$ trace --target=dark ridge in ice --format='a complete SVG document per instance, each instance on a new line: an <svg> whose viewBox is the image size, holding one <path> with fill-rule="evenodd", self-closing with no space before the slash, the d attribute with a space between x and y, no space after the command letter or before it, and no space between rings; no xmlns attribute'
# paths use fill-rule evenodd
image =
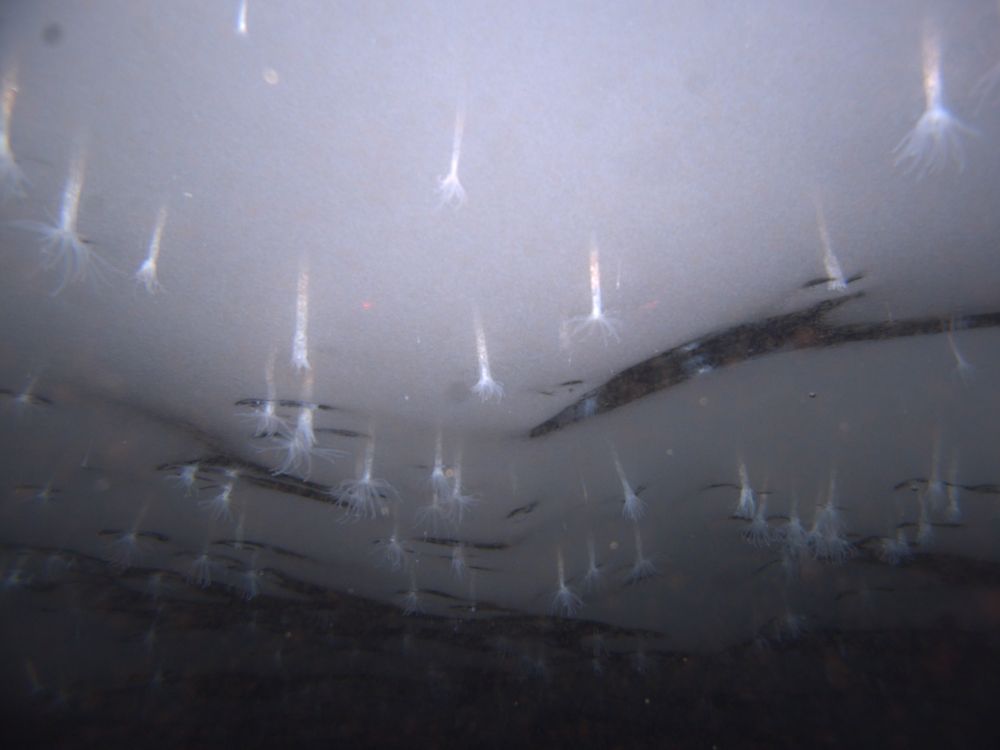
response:
<svg viewBox="0 0 1000 750"><path fill-rule="evenodd" d="M591 417L608 412L656 392L676 386L701 373L729 367L745 361L785 351L834 346L859 341L880 341L912 336L942 334L952 329L948 320L935 317L896 321L832 325L825 320L837 308L864 295L860 292L833 299L825 300L806 309L732 327L718 333L677 346L630 367L586 394L554 416L531 429L529 438L540 437ZM968 329L1000 326L1000 311L968 316L955 321L956 328Z"/></svg>

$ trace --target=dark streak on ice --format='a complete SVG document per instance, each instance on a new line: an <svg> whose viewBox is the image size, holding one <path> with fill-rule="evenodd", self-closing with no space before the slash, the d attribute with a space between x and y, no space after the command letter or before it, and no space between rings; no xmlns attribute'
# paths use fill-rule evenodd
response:
<svg viewBox="0 0 1000 750"><path fill-rule="evenodd" d="M862 292L822 301L806 309L732 327L718 333L679 345L630 367L584 395L554 416L530 429L529 438L540 437L596 415L608 412L651 394L681 384L700 372L728 367L749 360L785 351L834 346L853 342L886 340L912 336L940 334L949 332L949 321L936 317L884 322L832 325L825 319L839 307L862 296ZM968 329L1000 326L1000 312L966 316L956 321L957 328Z"/></svg>

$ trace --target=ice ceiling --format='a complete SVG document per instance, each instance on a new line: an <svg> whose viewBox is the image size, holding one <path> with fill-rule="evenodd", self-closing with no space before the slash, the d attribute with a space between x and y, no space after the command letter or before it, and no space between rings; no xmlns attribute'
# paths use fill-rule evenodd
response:
<svg viewBox="0 0 1000 750"><path fill-rule="evenodd" d="M102 2L6 2L0 10L0 66L4 89L0 310L3 589L8 671L46 683L45 652L65 613L101 611L101 587L134 592L147 603L151 630L176 607L212 601L246 609L356 597L413 622L542 622L548 615L593 632L626 634L620 648L709 648L751 638L790 638L803 628L855 628L878 622L926 623L946 614L973 628L993 621L973 573L997 558L1000 211L1000 11L994 3L671 3L667 4ZM36 606L43 594L59 602L47 621Z"/></svg>

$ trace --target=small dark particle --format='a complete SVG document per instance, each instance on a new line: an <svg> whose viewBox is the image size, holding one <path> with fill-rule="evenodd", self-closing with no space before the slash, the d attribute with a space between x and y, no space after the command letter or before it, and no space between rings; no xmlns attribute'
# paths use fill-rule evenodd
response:
<svg viewBox="0 0 1000 750"><path fill-rule="evenodd" d="M991 494L1000 494L1000 485L994 484L980 484L976 485L958 485L963 489L973 492Z"/></svg>
<svg viewBox="0 0 1000 750"><path fill-rule="evenodd" d="M143 538L153 539L162 543L166 543L170 541L170 537L163 533L152 531L140 531L136 535Z"/></svg>
<svg viewBox="0 0 1000 750"><path fill-rule="evenodd" d="M421 593L431 596L447 600L456 601L464 601L461 597L450 594L446 592L434 589L422 589ZM406 591L401 593L407 593Z"/></svg>
<svg viewBox="0 0 1000 750"><path fill-rule="evenodd" d="M809 398L812 399L816 398L817 394L816 392L809 392L808 395Z"/></svg>
<svg viewBox="0 0 1000 750"><path fill-rule="evenodd" d="M466 543L466 547L477 550L490 551L500 551L509 549L510 545L506 543L498 542L478 542L474 543Z"/></svg>
<svg viewBox="0 0 1000 750"><path fill-rule="evenodd" d="M804 283L801 288L803 289L807 289L821 285L825 284L831 280L827 277L818 277L810 280Z"/></svg>
<svg viewBox="0 0 1000 750"><path fill-rule="evenodd" d="M455 547L461 545L468 549L484 551L501 551L509 548L510 544L499 542L472 542L449 538L424 537L417 539L410 540L414 543L424 543L439 546Z"/></svg>
<svg viewBox="0 0 1000 750"><path fill-rule="evenodd" d="M338 428L321 427L313 429L315 433L326 433L348 438L369 438L370 436L364 433L352 430Z"/></svg>
<svg viewBox="0 0 1000 750"><path fill-rule="evenodd" d="M470 613L491 614L514 614L519 611L488 602L479 602L469 605L467 608L463 605L453 605L451 609L467 609Z"/></svg>
<svg viewBox="0 0 1000 750"><path fill-rule="evenodd" d="M450 538L425 537L414 541L417 541L433 545L453 547L463 544L460 540Z"/></svg>
<svg viewBox="0 0 1000 750"><path fill-rule="evenodd" d="M256 408L261 407L270 402L274 402L283 407L288 408L308 408L323 411L334 411L335 407L325 404L321 404L291 399L276 399L278 400L249 397L251 398L242 398L235 402L235 406L248 406Z"/></svg>
<svg viewBox="0 0 1000 750"><path fill-rule="evenodd" d="M156 471L174 471L186 466L196 465L200 463L200 459L193 459L189 461L182 461L159 464L155 467Z"/></svg>
<svg viewBox="0 0 1000 750"><path fill-rule="evenodd" d="M51 46L60 42L63 34L63 31L61 25L53 21L45 26L42 32L42 40L47 44Z"/></svg>
<svg viewBox="0 0 1000 750"><path fill-rule="evenodd" d="M707 490L723 488L741 490L741 485L732 483L713 483L702 488L703 491ZM758 497L769 497L778 494L778 490L753 490ZM636 490L637 497L645 487L641 487ZM769 518L785 518L785 516L769 516ZM731 516L732 519L747 520L736 516Z"/></svg>
<svg viewBox="0 0 1000 750"><path fill-rule="evenodd" d="M540 505L540 501L536 501L514 509L507 514L506 519L510 520L522 516L526 516L531 513Z"/></svg>
<svg viewBox="0 0 1000 750"><path fill-rule="evenodd" d="M245 398L237 401L235 403L236 406L243 406L260 407L269 401L265 399L251 398Z"/></svg>
<svg viewBox="0 0 1000 750"><path fill-rule="evenodd" d="M1000 494L1000 485L987 483L986 484L966 485L939 480L941 485L947 487L955 487L969 492L987 494ZM911 491L916 492L928 484L928 480L924 478L913 478L906 479L894 485L893 490L909 489Z"/></svg>
<svg viewBox="0 0 1000 750"><path fill-rule="evenodd" d="M233 470L237 471L240 479L265 489L277 492L296 495L303 498L329 504L340 504L332 495L332 487L283 474L275 476L270 469L261 465L223 454L214 454L182 463L169 463L158 465L158 471L184 465L199 464L204 472Z"/></svg>
<svg viewBox="0 0 1000 750"><path fill-rule="evenodd" d="M271 477L267 476L253 475L243 477L250 483L267 490L293 495L325 504L343 505L342 501L336 497L334 488L305 480L300 479L284 474Z"/></svg>
<svg viewBox="0 0 1000 750"><path fill-rule="evenodd" d="M567 389L571 394L576 386L582 385L584 381L577 379L563 382L552 388L538 391L541 395L552 396L557 395L556 392L559 389Z"/></svg>
<svg viewBox="0 0 1000 750"><path fill-rule="evenodd" d="M300 408L308 408L323 411L333 411L337 408L330 405L307 402L296 400L282 399L277 402L281 407Z"/></svg>
<svg viewBox="0 0 1000 750"><path fill-rule="evenodd" d="M275 545L266 545L267 549L275 554L295 559L304 560L310 559L306 555Z"/></svg>

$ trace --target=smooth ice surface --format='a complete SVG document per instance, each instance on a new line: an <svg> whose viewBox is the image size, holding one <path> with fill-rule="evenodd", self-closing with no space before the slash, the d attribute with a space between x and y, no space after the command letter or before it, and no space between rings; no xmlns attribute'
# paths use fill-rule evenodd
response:
<svg viewBox="0 0 1000 750"><path fill-rule="evenodd" d="M900 565L817 562L803 542L793 577L782 563L782 533L794 506L807 533L836 475L836 505L850 545L917 537L921 496L933 523L946 521L942 485L893 489L906 480L938 478L965 486L998 485L1000 330L963 330L962 316L1000 311L1000 102L979 102L974 85L994 64L1000 17L993 3L848 3L487 4L254 3L244 18L237 3L100 1L94 4L10 3L0 9L0 66L16 65L18 91L7 132L27 193L0 204L0 389L0 457L3 579L14 585L49 552L70 550L123 564L114 539L135 527L168 537L137 537L126 563L195 578L173 595L195 596L207 573L243 596L288 596L263 570L430 615L485 617L548 613L561 582L554 561L561 548L567 587L584 602L558 608L567 617L632 628L674 648L711 648L751 638L775 618L804 616L810 627L863 627L875 622L926 624L945 611L974 628L987 616L946 585L918 597L924 574ZM627 367L703 336L856 292L832 317L834 323L955 319L954 333L788 351L699 371L691 380L536 439L528 431ZM928 16L938 26L949 108L978 134L963 143L966 165L918 178L895 168L893 150L922 113L921 33ZM111 269L94 285L57 285L19 221L50 222L78 148L88 164L75 228ZM299 434L315 495L281 493L210 464L199 467L196 493L175 481L188 462L223 455L276 470L285 458L278 441L245 418L277 398L276 414L291 440L302 408L312 414L315 443ZM997 493L962 491L960 525L933 526L932 553L998 561ZM350 518L337 494L376 433L374 518ZM614 336L566 336L567 324L591 308L590 243L600 246L601 301L614 315ZM642 505L642 556L657 572L626 585L637 561L632 522L624 517L615 453ZM766 508L772 543L735 518L741 461ZM438 180L454 155L456 103L462 107L461 205L442 206ZM307 260L309 385L292 363L303 265ZM147 294L132 277L149 253L151 226L169 204L156 259L157 295ZM502 401L478 398L477 315L488 341L489 375L504 386ZM815 199L820 192L827 235L848 285L828 288ZM220 561L209 571L200 555L219 540L254 540L301 556L216 546ZM430 482L439 432L447 479L461 478L450 496ZM470 575L454 576L450 541L459 543ZM16 398L31 378L50 406ZM600 584L585 587L591 534ZM3 669L22 673L22 651L3 654ZM32 500L49 481L59 492L47 503ZM230 487L225 507L198 508Z"/></svg>

